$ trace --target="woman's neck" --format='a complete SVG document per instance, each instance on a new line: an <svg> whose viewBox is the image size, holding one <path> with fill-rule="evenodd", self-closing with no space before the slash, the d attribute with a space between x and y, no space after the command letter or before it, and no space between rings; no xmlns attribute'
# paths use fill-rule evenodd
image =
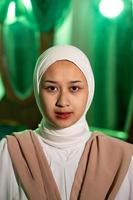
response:
<svg viewBox="0 0 133 200"><path fill-rule="evenodd" d="M44 142L45 142L48 144L57 148L68 148L73 147L73 148L82 143L85 143L89 138L91 134L88 127L87 122L84 116L80 120L71 126L66 128L61 129L57 129L50 124L45 122L43 118L37 130L35 131L42 137L43 137Z"/></svg>

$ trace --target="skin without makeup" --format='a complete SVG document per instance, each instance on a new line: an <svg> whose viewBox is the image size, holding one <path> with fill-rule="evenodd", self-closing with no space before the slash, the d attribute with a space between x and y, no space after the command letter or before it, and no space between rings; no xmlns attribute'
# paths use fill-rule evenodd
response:
<svg viewBox="0 0 133 200"><path fill-rule="evenodd" d="M85 77L79 68L73 63L69 61L65 60L59 60L61 61L57 61L50 66L43 75L40 84L40 97L41 103L43 110L43 112L48 121L57 128L66 128L72 125L79 120L83 113L84 113L88 97L88 89L87 82Z"/></svg>

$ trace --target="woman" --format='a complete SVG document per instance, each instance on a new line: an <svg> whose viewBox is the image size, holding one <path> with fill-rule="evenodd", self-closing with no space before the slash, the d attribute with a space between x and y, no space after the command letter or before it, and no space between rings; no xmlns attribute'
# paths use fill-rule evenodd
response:
<svg viewBox="0 0 133 200"><path fill-rule="evenodd" d="M90 132L86 119L86 113L90 106L93 98L94 90L94 79L90 64L86 55L77 48L69 45L61 45L48 48L39 58L36 65L33 78L35 95L37 103L43 118L38 128L34 131L28 130L9 136L1 141L0 148L0 199L5 200L15 199L23 200L27 199L34 200L43 200L47 199L52 200L78 200L102 200L106 199L113 200L128 200L133 199L133 183L132 179L133 163L132 159L133 149L132 145L106 136L100 133L94 133Z"/></svg>

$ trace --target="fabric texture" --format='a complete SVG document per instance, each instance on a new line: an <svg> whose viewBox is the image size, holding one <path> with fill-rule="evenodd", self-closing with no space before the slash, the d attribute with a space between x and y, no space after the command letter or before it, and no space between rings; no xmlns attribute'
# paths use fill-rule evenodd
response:
<svg viewBox="0 0 133 200"><path fill-rule="evenodd" d="M42 120L40 127L37 130L36 128L36 133L43 137L43 141L51 146L62 149L71 149L75 148L79 145L85 143L89 138L91 134L91 131L90 131L88 126L86 122L87 121L80 121L77 125L77 123L70 127L59 130L51 129L53 128L46 127L45 122L44 124Z"/></svg>
<svg viewBox="0 0 133 200"><path fill-rule="evenodd" d="M115 197L123 181L128 169L129 165L131 161L131 157L133 153L133 145L114 139L108 137L98 133L94 133L88 141L85 147L84 151L80 160L72 188L70 199L73 200L81 199L82 200L87 200L89 196L89 198L95 200L99 199L100 200L106 199L110 200L114 200ZM43 152L36 136L31 131L21 134L17 134L13 136L8 136L7 139L9 152L16 172L19 176L25 191L29 199L39 199L37 200L44 199L61 199L55 182L50 169L48 165L47 160ZM20 156L15 156L18 151Z"/></svg>
<svg viewBox="0 0 133 200"><path fill-rule="evenodd" d="M31 134L23 134L21 135L19 134L14 137L12 136L8 136L7 139L9 152L14 166L14 168L21 180L22 184L22 186L25 192L28 199L33 200L37 200L35 199L41 200L50 199L51 194L55 193L54 194L52 198L53 200L60 199L58 191L52 176L52 174L46 173L50 170L48 165L47 165L46 159L39 144L38 140L36 140L36 136ZM44 165L43 161L44 163L45 161L46 165ZM52 179L54 183L52 185ZM19 156L16 155L19 154Z"/></svg>

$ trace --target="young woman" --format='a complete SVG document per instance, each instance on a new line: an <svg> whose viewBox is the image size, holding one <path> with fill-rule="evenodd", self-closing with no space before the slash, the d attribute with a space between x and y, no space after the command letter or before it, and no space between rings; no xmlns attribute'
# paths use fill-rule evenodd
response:
<svg viewBox="0 0 133 200"><path fill-rule="evenodd" d="M101 133L94 133L90 132L86 119L86 113L90 106L93 98L94 90L94 79L92 70L88 59L84 53L76 47L69 45L61 45L48 48L39 58L36 65L33 77L35 97L39 108L43 118L39 126L36 130L26 130L7 137L1 141L0 148L0 200L24 200L28 199L33 200L84 200L129 200L133 199L133 163L132 159L133 149L133 145L106 136Z"/></svg>

